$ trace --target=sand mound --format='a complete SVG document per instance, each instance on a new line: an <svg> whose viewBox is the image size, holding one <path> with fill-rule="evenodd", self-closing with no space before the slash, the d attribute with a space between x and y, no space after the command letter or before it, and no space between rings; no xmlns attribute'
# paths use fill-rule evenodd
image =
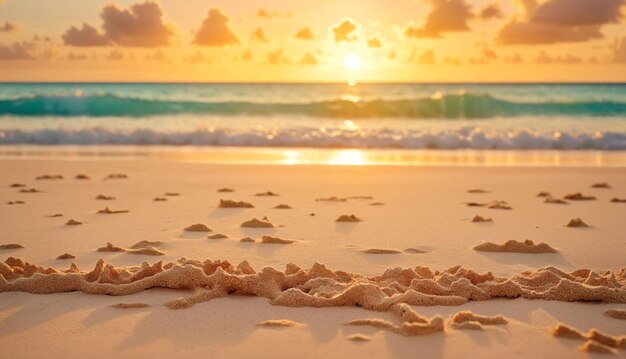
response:
<svg viewBox="0 0 626 359"><path fill-rule="evenodd" d="M626 203L626 199L622 199L615 197L610 200L611 203Z"/></svg>
<svg viewBox="0 0 626 359"><path fill-rule="evenodd" d="M535 196L540 197L552 197L550 192L543 191L541 192L540 192Z"/></svg>
<svg viewBox="0 0 626 359"><path fill-rule="evenodd" d="M626 310L618 309L611 309L613 310L609 310L604 313L605 315L613 318L618 319L626 320Z"/></svg>
<svg viewBox="0 0 626 359"><path fill-rule="evenodd" d="M317 202L346 202L347 200L347 198L342 198L334 196L330 196L332 197L318 198L314 200Z"/></svg>
<svg viewBox="0 0 626 359"><path fill-rule="evenodd" d="M119 303L111 306L111 307L125 309L142 308L149 307L150 305L146 303Z"/></svg>
<svg viewBox="0 0 626 359"><path fill-rule="evenodd" d="M151 247L158 247L164 244L160 241L151 241L143 240L141 241L136 243L129 248L133 249L137 249Z"/></svg>
<svg viewBox="0 0 626 359"><path fill-rule="evenodd" d="M404 250L404 252L414 254L420 254L425 253L427 252L416 248L408 248Z"/></svg>
<svg viewBox="0 0 626 359"><path fill-rule="evenodd" d="M509 210L513 209L511 208L506 201L494 201L487 205L487 208L490 209Z"/></svg>
<svg viewBox="0 0 626 359"><path fill-rule="evenodd" d="M4 244L0 245L0 250L5 250L16 249L20 249L25 247L21 245L13 243L14 244Z"/></svg>
<svg viewBox="0 0 626 359"><path fill-rule="evenodd" d="M260 220L256 218L243 222L240 226L240 227L247 228L272 228L276 227L270 222L265 220Z"/></svg>
<svg viewBox="0 0 626 359"><path fill-rule="evenodd" d="M565 195L564 198L564 199L568 200L581 201L590 200L594 200L597 198L593 196L586 196L579 192L578 193L574 193Z"/></svg>
<svg viewBox="0 0 626 359"><path fill-rule="evenodd" d="M219 204L218 207L221 208L253 208L255 207L251 204L246 202L241 201L225 200L221 199Z"/></svg>
<svg viewBox="0 0 626 359"><path fill-rule="evenodd" d="M55 259L60 260L74 259L77 257L73 255L68 253L66 253L61 255L60 255Z"/></svg>
<svg viewBox="0 0 626 359"><path fill-rule="evenodd" d="M492 218L486 218L479 215L477 215L472 218L471 222L476 223L489 222L493 222Z"/></svg>
<svg viewBox="0 0 626 359"><path fill-rule="evenodd" d="M617 351L608 346L593 340L587 340L585 343L580 346L579 345L579 350L586 352L594 353L607 354L617 354Z"/></svg>
<svg viewBox="0 0 626 359"><path fill-rule="evenodd" d="M223 239L228 238L228 236L220 233L218 233L210 235L206 238L211 239Z"/></svg>
<svg viewBox="0 0 626 359"><path fill-rule="evenodd" d="M268 192L263 192L255 194L255 196L278 196L280 195L271 191L266 191Z"/></svg>
<svg viewBox="0 0 626 359"><path fill-rule="evenodd" d="M476 189L471 189L467 190L468 193L477 194L489 193L490 192L482 189L478 189L478 188Z"/></svg>
<svg viewBox="0 0 626 359"><path fill-rule="evenodd" d="M515 240L510 240L502 244L497 244L490 242L485 242L472 248L477 251L494 252L502 252L525 253L555 253L558 251L544 243L535 244L532 240L525 240L524 242L520 242Z"/></svg>
<svg viewBox="0 0 626 359"><path fill-rule="evenodd" d="M163 197L156 197L152 200L159 202L157 201L168 201L168 199Z"/></svg>
<svg viewBox="0 0 626 359"><path fill-rule="evenodd" d="M125 252L126 250L126 249L119 247L113 245L112 243L108 242L107 241L107 245L104 247L99 248L98 247L97 252Z"/></svg>
<svg viewBox="0 0 626 359"><path fill-rule="evenodd" d="M109 196L101 194L94 198L97 200L114 200L117 199L113 196Z"/></svg>
<svg viewBox="0 0 626 359"><path fill-rule="evenodd" d="M294 240L287 240L276 237L268 236L269 235L265 235L261 237L261 239L260 243L267 244L291 244L295 242Z"/></svg>
<svg viewBox="0 0 626 359"><path fill-rule="evenodd" d="M363 220L359 218L352 214L350 215L342 215L336 219L336 222L360 222Z"/></svg>
<svg viewBox="0 0 626 359"><path fill-rule="evenodd" d="M487 316L476 315L470 311L461 311L452 316L449 322L452 327L459 329L465 329L482 330L484 325L503 325L508 323L508 320L504 317L500 315L491 317Z"/></svg>
<svg viewBox="0 0 626 359"><path fill-rule="evenodd" d="M91 179L88 175L82 174L77 174L75 177L76 180L89 180Z"/></svg>
<svg viewBox="0 0 626 359"><path fill-rule="evenodd" d="M125 174L119 173L112 173L114 174L110 174L103 180L118 179L126 179L129 177Z"/></svg>
<svg viewBox="0 0 626 359"><path fill-rule="evenodd" d="M26 189L24 188L19 191L21 193L39 193L44 192L35 188Z"/></svg>
<svg viewBox="0 0 626 359"><path fill-rule="evenodd" d="M374 203L370 203L369 205L374 206L381 206L385 205L384 203L380 202L372 202Z"/></svg>
<svg viewBox="0 0 626 359"><path fill-rule="evenodd" d="M579 218L574 218L569 221L569 223L565 226L567 227L582 228L591 227Z"/></svg>
<svg viewBox="0 0 626 359"><path fill-rule="evenodd" d="M217 192L222 193L230 193L234 192L234 189L230 188L220 188L222 189L218 189Z"/></svg>
<svg viewBox="0 0 626 359"><path fill-rule="evenodd" d="M24 204L25 204L25 202L20 200L16 200L18 201L11 201L5 203L8 205Z"/></svg>
<svg viewBox="0 0 626 359"><path fill-rule="evenodd" d="M197 224L193 224L185 228L184 227L184 231L191 232L210 232L213 230L204 224L198 223Z"/></svg>
<svg viewBox="0 0 626 359"><path fill-rule="evenodd" d="M11 188L17 188L26 187L26 184L20 183L14 183L9 186Z"/></svg>
<svg viewBox="0 0 626 359"><path fill-rule="evenodd" d="M558 198L554 198L550 196L548 196L544 201L544 203L555 204L567 204L569 203L563 200Z"/></svg>
<svg viewBox="0 0 626 359"><path fill-rule="evenodd" d="M114 214L127 213L131 211L127 210L112 210L108 207L106 207L103 209L98 211L98 213L103 214Z"/></svg>
<svg viewBox="0 0 626 359"><path fill-rule="evenodd" d="M584 333L560 323L550 329L553 336L587 341L579 348L582 350L589 351L608 352L615 353L614 349L626 349L626 336L613 336L602 333L593 328L586 333Z"/></svg>
<svg viewBox="0 0 626 359"><path fill-rule="evenodd" d="M168 192L164 193L164 196L180 196L180 193L174 192Z"/></svg>
<svg viewBox="0 0 626 359"><path fill-rule="evenodd" d="M595 183L590 186L593 188L599 188L608 189L613 188L606 182L601 182L599 183Z"/></svg>
<svg viewBox="0 0 626 359"><path fill-rule="evenodd" d="M366 342L371 340L371 337L366 335L360 334L354 334L347 336L347 339L352 341L359 342Z"/></svg>
<svg viewBox="0 0 626 359"><path fill-rule="evenodd" d="M406 268L390 268L380 275L371 277L342 271L333 271L316 262L309 270L288 263L284 272L271 268L264 268L258 273L245 261L236 266L226 261L196 260L181 259L172 263L145 263L137 267L115 267L99 260L92 271L81 271L75 266L68 271L38 266L10 257L0 265L0 292L19 291L40 294L80 291L91 294L112 295L131 295L151 288L196 289L196 294L167 303L168 307L176 309L236 293L252 295L267 298L275 305L298 307L358 306L374 311L391 311L407 324L415 323L421 326L380 324L392 331L411 334L443 330L443 318L426 320L408 306L460 305L468 301L488 300L492 298L522 298L564 301L598 301L608 303L626 303L626 268L613 272L597 273L584 268L567 274L553 267L520 273L509 277L496 277L489 273L482 274L457 266L441 271L424 267ZM589 338L606 344L611 341L599 333L590 332ZM105 249L115 247L109 243ZM360 324L374 325L368 321Z"/></svg>
<svg viewBox="0 0 626 359"><path fill-rule="evenodd" d="M279 320L267 320L262 322L258 324L258 326L271 327L291 327L304 326L304 324L297 322L285 319L281 319Z"/></svg>
<svg viewBox="0 0 626 359"><path fill-rule="evenodd" d="M280 204L274 207L272 208L277 209L292 209L292 207L286 204Z"/></svg>
<svg viewBox="0 0 626 359"><path fill-rule="evenodd" d="M240 242L245 243L251 243L255 242L255 239L254 239L250 237L245 237L241 239L240 238Z"/></svg>
<svg viewBox="0 0 626 359"><path fill-rule="evenodd" d="M377 248L370 248L362 250L363 253L372 254L397 254L402 252L400 251L395 249Z"/></svg>
<svg viewBox="0 0 626 359"><path fill-rule="evenodd" d="M72 219L71 219L67 221L66 224L68 226L82 225L83 223L79 221Z"/></svg>
<svg viewBox="0 0 626 359"><path fill-rule="evenodd" d="M38 180L62 180L64 177L61 175L56 174L54 175L44 174L46 175L41 175L36 177L35 179Z"/></svg>
<svg viewBox="0 0 626 359"><path fill-rule="evenodd" d="M130 254L144 255L157 256L161 256L166 254L153 247L149 246L141 248L137 249L127 250L126 252Z"/></svg>

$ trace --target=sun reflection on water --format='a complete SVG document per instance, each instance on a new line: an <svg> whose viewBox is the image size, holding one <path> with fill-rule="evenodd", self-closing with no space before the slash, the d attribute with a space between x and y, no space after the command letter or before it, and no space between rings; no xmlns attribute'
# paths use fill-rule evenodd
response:
<svg viewBox="0 0 626 359"><path fill-rule="evenodd" d="M333 165L364 165L368 162L366 158L362 151L354 149L348 150L339 150L333 153L332 157L327 161L328 164Z"/></svg>

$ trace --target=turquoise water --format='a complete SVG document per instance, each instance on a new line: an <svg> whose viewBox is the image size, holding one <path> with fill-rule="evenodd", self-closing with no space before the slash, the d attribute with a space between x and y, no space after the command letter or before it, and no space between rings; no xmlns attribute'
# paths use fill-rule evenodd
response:
<svg viewBox="0 0 626 359"><path fill-rule="evenodd" d="M309 147L484 149L573 149L626 150L626 85L615 84L360 84L353 86L342 84L0 84L0 145L32 144L39 145L163 145Z"/></svg>

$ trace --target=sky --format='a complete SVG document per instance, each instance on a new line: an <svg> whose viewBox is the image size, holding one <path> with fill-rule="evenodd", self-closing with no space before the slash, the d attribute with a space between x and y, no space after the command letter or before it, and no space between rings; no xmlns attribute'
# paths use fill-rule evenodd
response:
<svg viewBox="0 0 626 359"><path fill-rule="evenodd" d="M227 82L597 82L626 82L626 0L295 0L269 0L261 2L246 0L125 0L110 1L89 0L0 0L0 81Z"/></svg>

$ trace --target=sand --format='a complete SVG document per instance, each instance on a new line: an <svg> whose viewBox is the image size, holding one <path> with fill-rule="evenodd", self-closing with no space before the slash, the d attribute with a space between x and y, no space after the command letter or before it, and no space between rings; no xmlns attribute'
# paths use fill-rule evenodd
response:
<svg viewBox="0 0 626 359"><path fill-rule="evenodd" d="M255 196L269 196L271 197L278 196L280 195L271 191L265 191L267 192L256 193Z"/></svg>
<svg viewBox="0 0 626 359"><path fill-rule="evenodd" d="M566 225L566 227L580 228L584 228L591 227L581 219L579 218L572 218Z"/></svg>
<svg viewBox="0 0 626 359"><path fill-rule="evenodd" d="M220 233L217 233L207 236L208 239L224 239L228 238L228 236Z"/></svg>
<svg viewBox="0 0 626 359"><path fill-rule="evenodd" d="M586 341L586 342L578 348L584 351L603 353L617 353L616 349L626 350L626 335L622 336L613 336L600 332L594 328L591 329L586 333L581 332L571 327L559 323L550 330L553 336Z"/></svg>
<svg viewBox="0 0 626 359"><path fill-rule="evenodd" d="M265 244L291 244L295 242L294 240L288 240L270 236L266 235L265 235L261 237L261 239L260 243Z"/></svg>
<svg viewBox="0 0 626 359"><path fill-rule="evenodd" d="M270 222L266 220L260 220L256 218L251 219L240 224L240 227L247 228L274 228L275 226Z"/></svg>
<svg viewBox="0 0 626 359"><path fill-rule="evenodd" d="M612 188L608 183L604 182L598 182L600 183L595 183L591 185L591 188L599 188L610 189Z"/></svg>
<svg viewBox="0 0 626 359"><path fill-rule="evenodd" d="M540 243L536 244L530 240L526 240L522 242L514 240L510 240L502 244L498 244L490 242L482 243L473 247L473 249L477 251L492 252L500 252L523 253L530 253L534 254L539 253L555 253L558 251L544 243Z"/></svg>
<svg viewBox="0 0 626 359"><path fill-rule="evenodd" d="M286 204L280 204L274 207L272 208L277 209L292 209L292 207Z"/></svg>
<svg viewBox="0 0 626 359"><path fill-rule="evenodd" d="M335 221L338 222L361 222L362 220L362 219L352 214L350 215L342 215L338 217Z"/></svg>
<svg viewBox="0 0 626 359"><path fill-rule="evenodd" d="M554 198L550 196L547 196L544 201L544 203L555 204L568 204L568 202L558 198Z"/></svg>
<svg viewBox="0 0 626 359"><path fill-rule="evenodd" d="M114 214L127 213L131 211L127 210L112 210L108 207L106 207L103 209L98 211L98 213L103 214Z"/></svg>
<svg viewBox="0 0 626 359"><path fill-rule="evenodd" d="M564 196L564 199L569 200L577 201L581 201L596 200L596 198L595 196L591 196L583 195L582 193L578 192L574 193L568 194Z"/></svg>
<svg viewBox="0 0 626 359"><path fill-rule="evenodd" d="M368 342L372 340L373 339L369 336L361 334L354 334L347 336L347 339L351 341L358 342Z"/></svg>
<svg viewBox="0 0 626 359"><path fill-rule="evenodd" d="M449 319L449 323L452 328L460 329L483 330L483 326L498 325L503 325L508 323L507 319L500 315L494 316L492 317L488 316L484 316L475 314L470 311L462 311L457 313Z"/></svg>
<svg viewBox="0 0 626 359"><path fill-rule="evenodd" d="M217 192L222 193L230 193L235 192L235 190L231 188L221 188L217 190Z"/></svg>
<svg viewBox="0 0 626 359"><path fill-rule="evenodd" d="M66 222L67 227L68 226L76 226L81 225L84 223L74 219L71 219Z"/></svg>
<svg viewBox="0 0 626 359"><path fill-rule="evenodd" d="M302 326L305 324L295 322L287 319L282 319L278 320L267 320L260 323L257 325L264 327L295 327Z"/></svg>
<svg viewBox="0 0 626 359"><path fill-rule="evenodd" d="M611 199L610 202L615 203L626 203L626 198L619 198L615 197Z"/></svg>
<svg viewBox="0 0 626 359"><path fill-rule="evenodd" d="M61 255L60 255L55 259L60 260L74 259L77 257L73 255L68 253L66 253Z"/></svg>
<svg viewBox="0 0 626 359"><path fill-rule="evenodd" d="M363 253L372 254L397 254L402 252L400 250L383 248L370 248L362 250Z"/></svg>
<svg viewBox="0 0 626 359"><path fill-rule="evenodd" d="M254 208L254 206L250 203L242 201L225 200L221 199L218 205L219 208Z"/></svg>
<svg viewBox="0 0 626 359"><path fill-rule="evenodd" d="M111 306L111 307L123 309L130 309L145 308L150 306L149 304L143 303L119 303Z"/></svg>
<svg viewBox="0 0 626 359"><path fill-rule="evenodd" d="M476 223L489 222L493 222L493 220L492 218L488 218L480 216L481 215L477 215L472 218L471 222Z"/></svg>
<svg viewBox="0 0 626 359"><path fill-rule="evenodd" d="M100 200L114 200L117 199L113 196L104 195L100 194L95 197L95 199Z"/></svg>
<svg viewBox="0 0 626 359"><path fill-rule="evenodd" d="M206 225L201 223L197 223L188 226L184 228L185 231L190 232L209 232L213 231Z"/></svg>
<svg viewBox="0 0 626 359"><path fill-rule="evenodd" d="M467 357L468 352L480 358L527 357L588 357L577 348L589 340L622 355L625 351L606 344L600 335L576 340L556 339L545 329L562 322L580 329L596 328L599 333L618 339L624 335L624 321L603 314L608 311L624 309L623 215L621 206L609 200L622 197L626 174L623 168L411 167L240 166L134 160L63 161L53 160L11 161L0 159L0 196L6 200L26 200L23 206L0 206L2 243L20 243L25 248L2 250L0 269L0 348L6 357L185 358L210 355L218 357L292 357L301 355L330 358L408 358L416 356L447 358ZM509 239L529 239L558 248L559 253L535 254L473 251L472 246L485 241L500 245ZM481 325L482 331L457 330L449 322L457 313L467 311L491 318L503 316L507 325ZM562 206L546 206L535 195L543 190L559 195L580 192L597 197L597 201L581 201ZM215 191L227 185L258 208L228 211L215 206L226 194ZM100 193L117 197L115 209L131 209L123 216L97 215L93 197ZM44 192L33 195L18 193L11 183L34 185L33 179L42 173L61 174L67 179L35 182ZM493 199L505 199L514 210L492 211L458 205L465 200L489 205ZM95 250L107 243L124 250L154 248L164 254L157 257ZM182 231L192 223L202 223L231 238L209 240L206 234ZM272 223L285 225L278 228L241 228L240 223L255 217L261 219L270 211ZM304 324L296 329L259 327L258 322L282 319ZM353 213L366 220L358 224L334 223L341 213ZM562 227L571 218L581 218L594 229L579 230ZM290 245L260 244L263 235L298 241ZM494 224L468 224L475 214L493 214ZM268 188L279 190L281 200L253 196ZM173 190L184 193L161 203L153 202L154 197ZM360 251L369 248L398 250L394 255L372 255ZM387 206L371 206L372 199L347 199L364 192ZM588 186L600 179L612 185L613 189L593 189ZM127 173L127 179L100 181L110 173ZM148 304L142 309L110 308L119 304ZM347 201L314 201L331 193ZM84 226L64 227L69 217L85 222ZM492 194L467 194L468 188L484 188ZM87 173L93 180L73 181L75 173ZM292 210L271 210L277 203L288 203ZM69 260L55 260L58 255L67 252L77 257ZM440 316L442 325L428 326L430 320ZM240 243L243 237L257 238L256 243ZM402 249L417 249L425 253L413 254ZM54 213L66 214L60 218L45 218ZM350 337L361 336L369 340L358 342ZM368 325L345 325L356 320ZM424 327L438 330L423 335ZM382 330L370 324L384 322Z"/></svg>
<svg viewBox="0 0 626 359"><path fill-rule="evenodd" d="M605 312L604 314L612 318L626 320L626 310L620 309L613 309Z"/></svg>
<svg viewBox="0 0 626 359"><path fill-rule="evenodd" d="M25 247L20 244L17 244L14 243L10 244L1 244L0 246L0 250L5 250L16 249L20 249Z"/></svg>

